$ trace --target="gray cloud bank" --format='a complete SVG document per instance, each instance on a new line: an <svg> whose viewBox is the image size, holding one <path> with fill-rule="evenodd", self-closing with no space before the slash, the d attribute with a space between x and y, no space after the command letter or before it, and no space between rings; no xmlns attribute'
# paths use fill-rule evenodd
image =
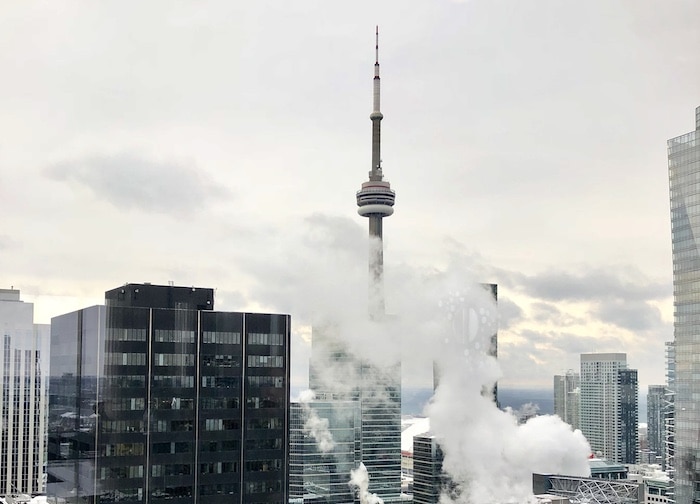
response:
<svg viewBox="0 0 700 504"><path fill-rule="evenodd" d="M74 184L88 189L96 198L104 200L121 209L132 209L176 215L180 217L199 212L209 207L211 203L229 196L229 192L225 187L219 186L195 166L181 162L168 162L151 160L146 158L124 153L110 156L100 155L54 164L44 171L45 175L53 180Z"/></svg>

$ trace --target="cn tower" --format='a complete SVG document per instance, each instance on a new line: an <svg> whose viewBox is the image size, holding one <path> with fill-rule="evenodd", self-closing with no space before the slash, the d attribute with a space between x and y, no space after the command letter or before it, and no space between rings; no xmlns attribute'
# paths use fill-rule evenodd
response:
<svg viewBox="0 0 700 504"><path fill-rule="evenodd" d="M380 149L381 123L383 116L380 110L380 68L378 58L378 28L377 26L375 44L375 58L373 88L373 109L370 117L372 124L372 164L369 173L369 180L363 183L361 188L356 194L359 215L369 219L370 252L369 257L370 291L370 315L374 318L381 318L385 312L383 286L383 218L392 215L395 201L395 193L391 188L388 181L383 180Z"/></svg>

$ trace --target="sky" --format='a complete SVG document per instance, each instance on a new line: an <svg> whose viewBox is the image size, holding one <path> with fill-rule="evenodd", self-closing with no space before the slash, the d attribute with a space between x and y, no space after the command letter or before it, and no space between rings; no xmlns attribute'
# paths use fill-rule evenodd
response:
<svg viewBox="0 0 700 504"><path fill-rule="evenodd" d="M580 352L627 352L629 366L639 370L640 390L664 380L663 342L673 339L672 275L666 140L694 129L694 108L700 105L700 67L697 62L699 3L694 0L561 0L229 1L69 2L5 2L0 32L0 288L20 288L24 300L35 303L35 321L47 324L53 316L103 302L104 291L131 281L216 288L216 309L291 312L293 324L292 386L304 386L318 285L366 275L367 222L356 214L355 193L369 172L375 24L380 26L383 170L396 193L395 214L384 222L387 311L406 277L459 270L464 281L498 283L500 387L551 388L552 375L579 367ZM333 285L334 302L358 295ZM407 385L425 384L426 373L412 373Z"/></svg>

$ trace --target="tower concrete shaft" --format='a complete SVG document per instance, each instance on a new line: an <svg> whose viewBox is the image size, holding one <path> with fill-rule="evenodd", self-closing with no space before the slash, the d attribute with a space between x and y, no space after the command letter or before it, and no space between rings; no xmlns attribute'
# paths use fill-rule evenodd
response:
<svg viewBox="0 0 700 504"><path fill-rule="evenodd" d="M391 188L389 182L383 179L381 156L381 122L383 115L380 110L380 68L378 58L378 27L376 33L374 74L373 87L373 110L370 116L372 123L372 163L368 181L363 183L361 189L356 194L359 215L369 218L370 251L369 255L370 293L370 314L374 317L382 317L384 312L383 277L383 218L392 215L395 198L395 193Z"/></svg>

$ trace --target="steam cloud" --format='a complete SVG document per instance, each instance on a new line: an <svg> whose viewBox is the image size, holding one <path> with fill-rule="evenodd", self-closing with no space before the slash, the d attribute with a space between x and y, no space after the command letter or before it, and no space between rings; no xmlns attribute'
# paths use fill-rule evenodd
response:
<svg viewBox="0 0 700 504"><path fill-rule="evenodd" d="M366 468L364 464L360 463L358 468L354 470L351 470L351 478L349 484L350 486L355 488L356 492L361 504L384 504L383 500L375 494L368 492L369 484L369 476Z"/></svg>
<svg viewBox="0 0 700 504"><path fill-rule="evenodd" d="M471 262L467 257L457 257L442 271L434 269L423 270L404 265L386 269L386 300L388 317L379 322L368 319L367 249L363 247L359 229L343 220L315 217L309 221L313 228L283 268L291 277L284 283L295 287L285 292L267 292L266 296L280 295L279 306L295 314L295 319L314 326L314 346L318 327L330 327L339 347L328 352L314 363L317 380L323 384L356 383L353 368L333 358L337 350L387 371L400 359L405 376L436 365L440 382L426 412L430 416L432 432L444 453L443 468L453 482L442 497L443 502L485 504L511 502L523 503L532 499L531 473L540 472L587 476L590 448L582 434L553 416L535 417L520 427L512 412L501 411L494 403L491 392L501 373L496 359L488 354L497 324L497 313L491 293L477 283L484 280L462 266ZM372 499L366 467L362 464L352 475L351 484L357 487L361 499ZM386 391L378 386L375 397L381 397Z"/></svg>
<svg viewBox="0 0 700 504"><path fill-rule="evenodd" d="M320 418L315 410L308 404L315 399L315 393L311 390L306 390L300 393L299 402L302 408L305 420L303 427L304 433L308 434L315 440L318 450L322 453L329 453L335 446L332 434L329 430L329 423L328 419Z"/></svg>

